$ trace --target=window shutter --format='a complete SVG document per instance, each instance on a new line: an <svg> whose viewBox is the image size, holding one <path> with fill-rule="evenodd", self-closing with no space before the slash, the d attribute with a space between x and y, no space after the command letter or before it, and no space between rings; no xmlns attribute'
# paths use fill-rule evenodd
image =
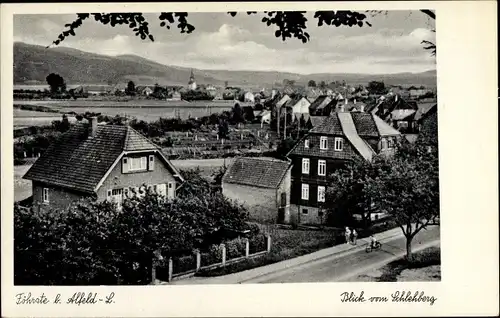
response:
<svg viewBox="0 0 500 318"><path fill-rule="evenodd" d="M123 157L122 160L122 173L128 173L128 162L127 157Z"/></svg>
<svg viewBox="0 0 500 318"><path fill-rule="evenodd" d="M150 171L154 170L154 155L149 155L149 161L148 170Z"/></svg>

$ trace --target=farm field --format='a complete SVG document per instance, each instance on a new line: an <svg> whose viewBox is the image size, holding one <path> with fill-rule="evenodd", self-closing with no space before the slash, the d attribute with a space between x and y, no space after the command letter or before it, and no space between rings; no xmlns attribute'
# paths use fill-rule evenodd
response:
<svg viewBox="0 0 500 318"><path fill-rule="evenodd" d="M171 160L172 164L176 167L181 170L189 169L193 169L199 167L203 176L206 177L211 177L212 171L224 165L224 161L226 165L231 164L232 158L219 158L217 159L198 159L176 160ZM17 201L22 200L32 195L31 181L22 179L22 176L28 171L32 164L26 164L24 165L14 166L14 200Z"/></svg>
<svg viewBox="0 0 500 318"><path fill-rule="evenodd" d="M19 127L40 126L51 125L52 121L57 120L62 120L62 114L58 113L43 112L33 111L28 110L14 109L13 112L13 127ZM76 122L76 118L73 116L68 116L68 120L71 122Z"/></svg>
<svg viewBox="0 0 500 318"><path fill-rule="evenodd" d="M37 105L49 107L62 113L74 112L79 113L90 112L101 113L102 115L113 116L118 115L145 121L157 121L160 117L167 118L180 116L183 119L194 118L208 116L213 113L220 113L231 109L235 101L200 102L170 101L148 100L137 100L121 102L119 101L96 101L88 100L66 101L40 100L38 101L15 101L14 105ZM29 125L32 121L32 125L43 125L47 124L47 118L28 121L22 120L18 120L18 125ZM15 122L18 117L30 117L28 111L18 109L21 113L14 113ZM45 117L54 115L42 112L31 111L33 117Z"/></svg>

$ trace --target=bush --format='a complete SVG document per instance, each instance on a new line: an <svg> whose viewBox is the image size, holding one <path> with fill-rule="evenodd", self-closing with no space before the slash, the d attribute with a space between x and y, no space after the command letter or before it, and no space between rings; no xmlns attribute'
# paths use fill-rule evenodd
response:
<svg viewBox="0 0 500 318"><path fill-rule="evenodd" d="M201 253L201 266L206 266L214 264L221 263L222 261L222 250L220 246L218 245L213 245L209 247L207 251Z"/></svg>
<svg viewBox="0 0 500 318"><path fill-rule="evenodd" d="M250 239L249 245L250 253L251 254L253 254L264 251L267 249L267 237L264 235L257 235Z"/></svg>
<svg viewBox="0 0 500 318"><path fill-rule="evenodd" d="M178 258L173 258L173 274L175 274L187 272L196 269L196 256L194 255L185 255L187 256L176 257Z"/></svg>
<svg viewBox="0 0 500 318"><path fill-rule="evenodd" d="M237 238L237 239L232 240L225 243L226 249L226 258L227 260L245 256L246 246L246 239L241 238Z"/></svg>

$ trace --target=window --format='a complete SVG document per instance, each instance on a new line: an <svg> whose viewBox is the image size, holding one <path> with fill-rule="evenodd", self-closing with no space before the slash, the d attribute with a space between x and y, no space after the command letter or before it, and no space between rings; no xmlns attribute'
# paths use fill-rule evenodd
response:
<svg viewBox="0 0 500 318"><path fill-rule="evenodd" d="M308 209L302 209L302 214L303 214L307 215L308 213Z"/></svg>
<svg viewBox="0 0 500 318"><path fill-rule="evenodd" d="M281 199L280 206L283 207L287 205L287 194L288 193L285 192L281 193Z"/></svg>
<svg viewBox="0 0 500 318"><path fill-rule="evenodd" d="M391 138L389 138L387 139L388 143L388 148L393 148L394 146L394 140Z"/></svg>
<svg viewBox="0 0 500 318"><path fill-rule="evenodd" d="M304 142L304 148L309 149L309 141L307 138Z"/></svg>
<svg viewBox="0 0 500 318"><path fill-rule="evenodd" d="M326 191L324 186L318 186L318 191L317 198L318 202L325 202L325 191Z"/></svg>
<svg viewBox="0 0 500 318"><path fill-rule="evenodd" d="M381 149L384 150L387 148L387 141L384 137L381 141Z"/></svg>
<svg viewBox="0 0 500 318"><path fill-rule="evenodd" d="M318 175L321 176L325 176L326 174L326 161L324 160L318 160Z"/></svg>
<svg viewBox="0 0 500 318"><path fill-rule="evenodd" d="M302 161L302 173L305 174L309 174L310 160L307 158L303 158Z"/></svg>
<svg viewBox="0 0 500 318"><path fill-rule="evenodd" d="M397 124L399 128L407 128L408 126L408 122L406 121L398 121L398 124Z"/></svg>
<svg viewBox="0 0 500 318"><path fill-rule="evenodd" d="M343 138L339 137L336 137L334 141L334 150L337 151L342 151L343 149Z"/></svg>
<svg viewBox="0 0 500 318"><path fill-rule="evenodd" d="M49 203L49 189L47 188L43 188L42 194L43 196L43 202L45 203Z"/></svg>
<svg viewBox="0 0 500 318"><path fill-rule="evenodd" d="M327 138L328 137L320 137L320 148L321 150L325 150L328 149Z"/></svg>
<svg viewBox="0 0 500 318"><path fill-rule="evenodd" d="M148 170L150 171L154 170L154 155L149 155L149 161Z"/></svg>
<svg viewBox="0 0 500 318"><path fill-rule="evenodd" d="M136 158L128 158L128 171L136 171L147 170L147 157L140 157Z"/></svg>
<svg viewBox="0 0 500 318"><path fill-rule="evenodd" d="M309 198L309 185L307 184L302 184L302 191L301 198L304 200L308 200Z"/></svg>

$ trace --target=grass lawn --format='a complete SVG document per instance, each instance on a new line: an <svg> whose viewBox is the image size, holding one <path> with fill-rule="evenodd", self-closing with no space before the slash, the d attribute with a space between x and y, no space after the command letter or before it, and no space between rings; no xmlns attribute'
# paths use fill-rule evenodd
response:
<svg viewBox="0 0 500 318"><path fill-rule="evenodd" d="M375 269L371 271L348 280L350 281L365 282L369 281L374 282L406 282L429 281L441 281L441 270L440 247L430 247L413 254L413 261L409 263L403 258L392 262L379 269Z"/></svg>

